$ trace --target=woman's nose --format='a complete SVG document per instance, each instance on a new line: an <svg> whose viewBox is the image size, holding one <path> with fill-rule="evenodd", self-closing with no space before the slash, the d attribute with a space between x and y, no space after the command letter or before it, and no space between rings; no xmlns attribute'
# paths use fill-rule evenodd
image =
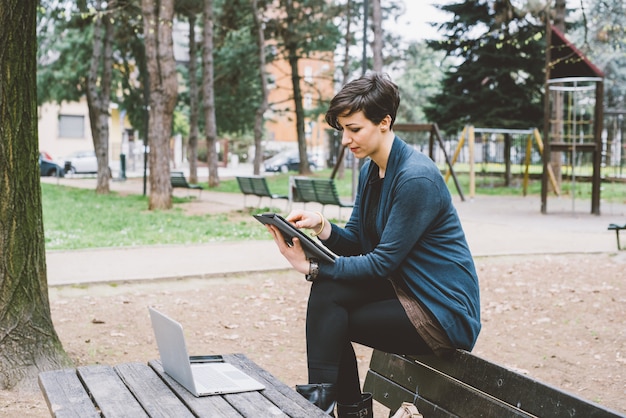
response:
<svg viewBox="0 0 626 418"><path fill-rule="evenodd" d="M348 145L351 141L351 139L345 129L343 132L342 130L342 135L341 144L344 146Z"/></svg>

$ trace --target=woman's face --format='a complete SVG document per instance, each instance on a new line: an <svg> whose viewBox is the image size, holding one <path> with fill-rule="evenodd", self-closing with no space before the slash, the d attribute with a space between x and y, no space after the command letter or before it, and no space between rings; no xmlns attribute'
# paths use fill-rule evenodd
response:
<svg viewBox="0 0 626 418"><path fill-rule="evenodd" d="M384 139L389 130L390 117L388 116L384 119L378 125L367 119L362 111L358 111L348 116L339 116L337 119L342 128L342 144L350 149L357 158L361 159L367 157L371 157L379 151Z"/></svg>

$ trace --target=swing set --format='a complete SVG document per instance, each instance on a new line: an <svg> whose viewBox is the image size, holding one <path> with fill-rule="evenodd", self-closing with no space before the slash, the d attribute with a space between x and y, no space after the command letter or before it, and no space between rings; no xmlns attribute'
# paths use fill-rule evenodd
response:
<svg viewBox="0 0 626 418"><path fill-rule="evenodd" d="M498 135L504 138L504 159L505 170L504 174L508 185L511 175L511 140L512 136L517 135L525 136L525 148L523 164L523 195L527 196L530 176L531 161L533 142L535 142L540 155L543 155L544 149L544 144L540 134L536 128L530 129L478 128L468 125L463 128L450 164L454 165L458 159L466 143L468 148L469 182L469 194L471 198L475 198L476 184L476 134L487 135ZM560 195L560 190L554 174L550 166L548 172L549 179L556 195ZM450 170L447 170L444 177L447 182L451 174Z"/></svg>
<svg viewBox="0 0 626 418"><path fill-rule="evenodd" d="M457 147L452 158L448 163L448 170L445 175L446 181L451 174L452 168L467 141L470 182L470 198L475 196L476 134L499 134L504 136L504 160L507 179L510 175L511 153L511 144L510 139L512 135L526 135L526 148L524 164L523 194L527 196L530 173L532 146L535 141L544 166L541 171L541 213L547 213L547 198L549 190L557 196L562 196L561 182L564 168L569 171L569 178L571 182L572 210L575 204L577 176L590 178L591 186L591 214L600 215L600 196L601 184L603 113L603 82L604 74L592 63L552 25L548 25L547 36L547 81L545 87L543 139L536 128L527 130L476 128L467 125L461 133ZM585 165L591 168L589 175L581 173Z"/></svg>

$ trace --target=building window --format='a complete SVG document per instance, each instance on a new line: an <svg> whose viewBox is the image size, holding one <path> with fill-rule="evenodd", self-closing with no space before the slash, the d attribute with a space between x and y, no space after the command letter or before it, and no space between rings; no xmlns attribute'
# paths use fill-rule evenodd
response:
<svg viewBox="0 0 626 418"><path fill-rule="evenodd" d="M305 82L310 83L314 82L313 81L313 68L310 66L306 66L304 69L304 78Z"/></svg>
<svg viewBox="0 0 626 418"><path fill-rule="evenodd" d="M64 138L77 138L81 139L85 138L85 132L84 121L85 117L81 115L59 115L59 137Z"/></svg>
<svg viewBox="0 0 626 418"><path fill-rule="evenodd" d="M313 103L313 99L312 94L308 93L307 92L304 96L304 107L307 111L308 110L312 109Z"/></svg>

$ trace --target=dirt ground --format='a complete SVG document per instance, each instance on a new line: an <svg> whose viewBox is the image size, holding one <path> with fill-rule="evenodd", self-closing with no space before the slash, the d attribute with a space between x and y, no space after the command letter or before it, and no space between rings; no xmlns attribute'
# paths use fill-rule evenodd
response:
<svg viewBox="0 0 626 418"><path fill-rule="evenodd" d="M145 362L158 356L146 306L154 306L180 321L185 328L191 354L241 352L291 386L306 381L304 325L308 285L298 273L287 271L199 279L135 283L100 284L78 287L55 287L50 289L51 310L55 326L66 350L78 365ZM490 257L476 259L481 285L483 330L473 353L569 392L626 414L626 252L611 254L590 254ZM40 393L17 393L0 391L0 417L44 417L50 415ZM369 349L358 347L361 370L366 370L370 354Z"/></svg>

